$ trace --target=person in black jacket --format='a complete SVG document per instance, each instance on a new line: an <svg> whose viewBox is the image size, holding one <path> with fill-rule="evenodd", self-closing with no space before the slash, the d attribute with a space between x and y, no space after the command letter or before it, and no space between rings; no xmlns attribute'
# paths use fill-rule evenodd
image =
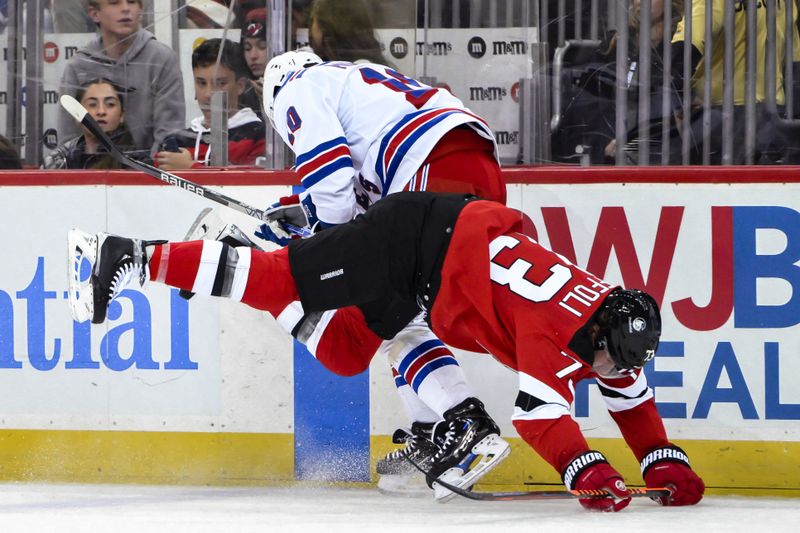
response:
<svg viewBox="0 0 800 533"><path fill-rule="evenodd" d="M101 78L84 84L76 93L76 98L87 110L101 128L123 152L132 152L135 148L135 141L125 122L124 99L121 93L110 81ZM46 158L43 168L50 169L119 169L123 166L110 155L95 137L84 127L82 135L63 144ZM147 158L146 150L129 154L137 158Z"/></svg>

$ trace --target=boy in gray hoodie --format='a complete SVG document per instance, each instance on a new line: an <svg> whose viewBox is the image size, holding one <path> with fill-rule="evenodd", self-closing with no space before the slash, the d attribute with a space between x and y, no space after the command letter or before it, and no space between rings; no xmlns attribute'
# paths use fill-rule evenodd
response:
<svg viewBox="0 0 800 533"><path fill-rule="evenodd" d="M137 149L149 149L153 154L167 133L185 128L185 106L182 76L177 55L171 48L157 41L154 35L140 27L142 0L89 0L88 14L99 28L99 37L79 50L66 67L60 83L60 94L74 95L79 88L94 79L103 78L111 81L123 91L129 112L126 119ZM59 115L58 129L61 142L81 135L80 127L71 116L62 110Z"/></svg>

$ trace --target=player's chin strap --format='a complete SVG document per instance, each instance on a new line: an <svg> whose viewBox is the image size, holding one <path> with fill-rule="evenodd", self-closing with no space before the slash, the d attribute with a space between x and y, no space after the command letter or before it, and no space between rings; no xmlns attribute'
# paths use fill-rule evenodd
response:
<svg viewBox="0 0 800 533"><path fill-rule="evenodd" d="M461 496L472 500L483 501L535 500L591 498L606 498L612 496L605 491L589 490L547 491L488 492L477 492L457 487L438 478L433 484L439 484L446 489ZM669 488L629 488L630 497L658 497L669 496L673 491ZM420 466L403 450L401 453L410 464L427 477L431 474Z"/></svg>

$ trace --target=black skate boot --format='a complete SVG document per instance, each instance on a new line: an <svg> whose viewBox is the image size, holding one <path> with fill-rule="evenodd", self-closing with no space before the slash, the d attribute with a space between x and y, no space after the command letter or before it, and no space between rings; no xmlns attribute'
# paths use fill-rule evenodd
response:
<svg viewBox="0 0 800 533"><path fill-rule="evenodd" d="M439 448L431 441L434 423L414 422L410 430L403 428L396 430L392 438L393 443L406 446L393 450L376 463L376 471L380 476L378 483L378 490L388 494L399 495L420 495L430 492L424 480L424 475L406 459L406 455L426 471L430 468L432 459Z"/></svg>
<svg viewBox="0 0 800 533"><path fill-rule="evenodd" d="M413 422L410 432L404 428L397 429L392 437L393 443L406 446L394 450L378 461L376 465L376 472L381 475L394 475L415 474L419 472L406 458L407 456L426 471L430 468L432 459L438 449L431 440L434 423Z"/></svg>
<svg viewBox="0 0 800 533"><path fill-rule="evenodd" d="M481 401L475 398L469 398L444 413L444 420L435 425L433 441L440 448L432 460L432 465L426 478L429 487L433 488L436 500L442 502L446 501L453 497L454 493L434 482L439 479L460 488L470 487L497 465L507 456L510 450L509 444L501 438L499 428L485 410Z"/></svg>
<svg viewBox="0 0 800 533"><path fill-rule="evenodd" d="M91 319L92 323L98 324L105 321L108 304L135 278L142 287L148 278L149 271L145 248L149 244L159 244L167 241L145 241L120 237L104 233L93 235L74 229L68 233L69 253L69 299L73 320L80 322Z"/></svg>

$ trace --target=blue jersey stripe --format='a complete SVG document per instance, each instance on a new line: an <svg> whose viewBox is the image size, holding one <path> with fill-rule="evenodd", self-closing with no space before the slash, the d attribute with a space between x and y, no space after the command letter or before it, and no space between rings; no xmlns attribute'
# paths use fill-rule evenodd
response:
<svg viewBox="0 0 800 533"><path fill-rule="evenodd" d="M344 168L352 168L352 159L348 156L342 156L304 177L301 181L304 188L308 189L310 188L338 170Z"/></svg>
<svg viewBox="0 0 800 533"><path fill-rule="evenodd" d="M384 196L389 189L394 177L394 174L408 151L418 139L443 119L457 113L463 113L466 111L459 109L453 109L437 115L418 126L411 135L403 139L390 160L388 167L384 167L384 157L389 144L393 141L396 134L409 123L424 113L432 114L441 111L441 108L435 108L420 111L407 115L390 130L382 139L375 167L376 173L381 180Z"/></svg>
<svg viewBox="0 0 800 533"><path fill-rule="evenodd" d="M338 145L347 145L347 140L343 135L320 144L311 150L297 156L295 166L299 167L321 153L330 149Z"/></svg>
<svg viewBox="0 0 800 533"><path fill-rule="evenodd" d="M376 162L375 171L381 180L381 181L385 186L385 177L382 163L384 155L389 143L396 133L408 123L423 113L429 112L432 110L421 110L407 115L400 121L385 135L381 141L379 152ZM387 190L387 187L383 186L383 191Z"/></svg>
<svg viewBox="0 0 800 533"><path fill-rule="evenodd" d="M386 184L384 191L388 190L397 169L400 165L405 155L417 140L433 127L450 115L460 111L452 111L443 113L426 122L418 128L400 144L391 159L387 172Z"/></svg>

